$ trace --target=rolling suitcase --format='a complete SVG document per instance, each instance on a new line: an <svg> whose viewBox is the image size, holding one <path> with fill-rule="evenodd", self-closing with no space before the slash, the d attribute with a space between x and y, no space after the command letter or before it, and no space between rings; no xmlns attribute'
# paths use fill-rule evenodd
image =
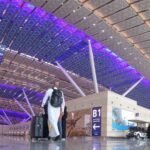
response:
<svg viewBox="0 0 150 150"><path fill-rule="evenodd" d="M41 115L33 117L31 124L31 130L30 135L31 133L31 139L36 138L34 139L45 138L49 138L49 135L48 124L46 115Z"/></svg>

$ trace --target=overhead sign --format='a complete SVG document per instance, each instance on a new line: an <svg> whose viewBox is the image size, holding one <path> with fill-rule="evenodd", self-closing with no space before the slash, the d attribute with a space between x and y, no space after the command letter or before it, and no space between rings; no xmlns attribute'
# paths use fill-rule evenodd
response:
<svg viewBox="0 0 150 150"><path fill-rule="evenodd" d="M94 107L92 110L92 136L101 136L101 107Z"/></svg>

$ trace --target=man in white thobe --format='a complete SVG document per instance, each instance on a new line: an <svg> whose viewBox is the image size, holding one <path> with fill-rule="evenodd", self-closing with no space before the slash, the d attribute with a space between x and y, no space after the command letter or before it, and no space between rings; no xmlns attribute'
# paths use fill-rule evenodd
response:
<svg viewBox="0 0 150 150"><path fill-rule="evenodd" d="M42 105L40 106L44 107L47 104L48 105L47 110L48 108L47 112L48 110L48 120L51 127L49 130L49 135L51 138L55 138L55 140L58 140L60 136L59 130L58 127L58 122L60 117L60 120L64 112L65 103L63 91L62 93L62 97L63 101L60 107L56 107L58 108L52 106L50 102L49 103L48 99L51 100L52 92L53 94L53 89L51 88L47 90L45 95L43 99ZM54 89L58 89L59 87L59 82L55 82Z"/></svg>

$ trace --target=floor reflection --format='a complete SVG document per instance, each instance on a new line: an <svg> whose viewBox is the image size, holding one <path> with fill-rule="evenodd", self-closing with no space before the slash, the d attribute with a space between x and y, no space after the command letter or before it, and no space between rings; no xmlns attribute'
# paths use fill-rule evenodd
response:
<svg viewBox="0 0 150 150"><path fill-rule="evenodd" d="M129 140L125 139L109 139L91 138L75 138L67 139L66 141L62 141L56 142L44 140L36 141L35 140L31 141L29 138L15 137L10 137L2 136L4 137L0 137L0 150L15 150L19 149L24 150L150 150L150 141L148 140L137 140L133 139Z"/></svg>

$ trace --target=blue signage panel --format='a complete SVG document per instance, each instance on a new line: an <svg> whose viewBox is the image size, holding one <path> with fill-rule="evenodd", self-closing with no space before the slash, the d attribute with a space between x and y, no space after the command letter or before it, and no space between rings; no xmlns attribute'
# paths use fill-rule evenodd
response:
<svg viewBox="0 0 150 150"><path fill-rule="evenodd" d="M94 107L92 110L92 136L101 136L101 107Z"/></svg>

